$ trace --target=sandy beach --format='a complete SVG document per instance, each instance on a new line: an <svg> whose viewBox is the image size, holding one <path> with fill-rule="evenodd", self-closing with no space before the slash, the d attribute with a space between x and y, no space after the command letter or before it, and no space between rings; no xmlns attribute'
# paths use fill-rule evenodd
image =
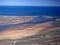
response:
<svg viewBox="0 0 60 45"><path fill-rule="evenodd" d="M28 25L13 27L15 28L11 28L2 32L0 32L0 39L13 39L24 38L25 37L34 35L44 30L44 31L49 29L52 28L51 22L46 22L48 23L36 24Z"/></svg>

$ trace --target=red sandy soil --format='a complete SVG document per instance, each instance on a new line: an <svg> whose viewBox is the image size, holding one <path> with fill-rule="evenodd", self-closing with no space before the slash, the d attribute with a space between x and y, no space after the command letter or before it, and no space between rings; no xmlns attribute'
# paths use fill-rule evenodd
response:
<svg viewBox="0 0 60 45"><path fill-rule="evenodd" d="M46 22L48 23L36 24L32 24L28 25L26 24L22 26L13 27L4 31L0 32L0 39L11 39L24 38L25 37L34 35L40 33L42 31L48 30L48 29L52 28L52 26L51 22Z"/></svg>

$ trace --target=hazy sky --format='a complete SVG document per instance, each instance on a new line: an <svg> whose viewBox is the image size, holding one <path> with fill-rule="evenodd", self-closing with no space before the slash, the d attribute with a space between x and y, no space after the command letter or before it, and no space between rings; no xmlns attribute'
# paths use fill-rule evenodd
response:
<svg viewBox="0 0 60 45"><path fill-rule="evenodd" d="M0 5L24 5L24 6L28 5L29 7L29 5L34 6L60 6L60 0L0 0Z"/></svg>

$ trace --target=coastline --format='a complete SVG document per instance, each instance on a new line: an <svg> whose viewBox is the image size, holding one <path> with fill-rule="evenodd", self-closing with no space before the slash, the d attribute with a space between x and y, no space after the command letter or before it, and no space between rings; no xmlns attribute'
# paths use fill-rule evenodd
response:
<svg viewBox="0 0 60 45"><path fill-rule="evenodd" d="M50 22L47 23L42 23L42 24L35 24L33 25L34 24L30 25L31 27L27 28L29 25L26 25L21 27L21 26L15 27L15 28L9 29L2 32L0 34L2 35L0 35L0 39L2 39L5 38L8 39L11 38L11 39L22 38L27 36L31 36L36 34L39 33L40 31L44 31L49 29L52 28L52 26ZM23 29L21 30L21 28ZM25 26L25 29L24 29ZM20 32L18 33L18 32ZM22 27L23 27L23 28ZM15 34L16 33L16 34ZM20 35L20 36L19 36Z"/></svg>

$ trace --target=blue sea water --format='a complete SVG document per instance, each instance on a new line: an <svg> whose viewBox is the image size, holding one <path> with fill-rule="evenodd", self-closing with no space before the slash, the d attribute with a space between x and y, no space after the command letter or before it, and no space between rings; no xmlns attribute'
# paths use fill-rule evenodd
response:
<svg viewBox="0 0 60 45"><path fill-rule="evenodd" d="M60 16L60 7L50 6L0 6L0 16ZM18 26L25 24L36 24L48 22L56 20L52 18L50 19L46 19L42 17L39 17L37 18L38 22L25 22L20 24L12 25L12 24L0 26L0 31L2 31L8 28ZM40 19L41 21L42 22L39 21ZM35 20L36 20L36 19L35 18Z"/></svg>
<svg viewBox="0 0 60 45"><path fill-rule="evenodd" d="M0 6L0 16L39 16L43 15L54 16L60 16L60 7L54 6Z"/></svg>

